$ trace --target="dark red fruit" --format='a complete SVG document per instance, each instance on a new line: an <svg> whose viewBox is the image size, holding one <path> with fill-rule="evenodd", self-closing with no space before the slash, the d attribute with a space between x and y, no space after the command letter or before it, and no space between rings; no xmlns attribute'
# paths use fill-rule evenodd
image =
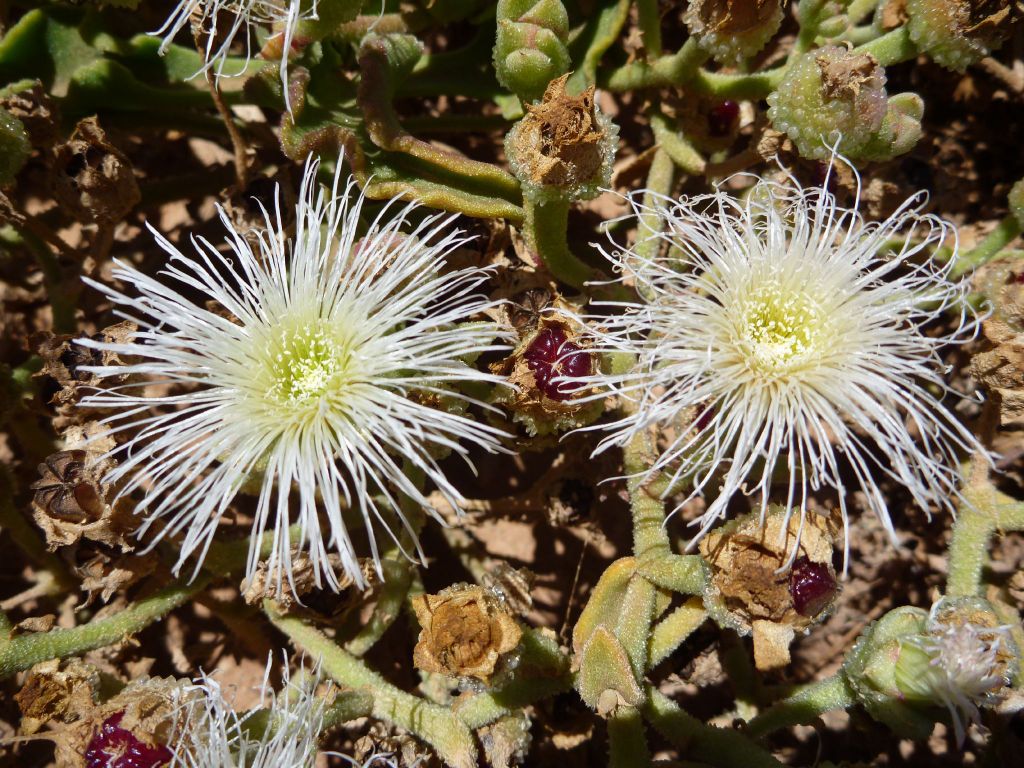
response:
<svg viewBox="0 0 1024 768"><path fill-rule="evenodd" d="M732 100L725 100L713 107L708 114L708 130L711 135L717 137L725 137L732 133L739 118L740 109L738 103Z"/></svg>
<svg viewBox="0 0 1024 768"><path fill-rule="evenodd" d="M533 373L538 388L549 398L560 401L566 400L582 386L577 383L553 380L561 376L572 377L581 377L591 374L591 356L587 353L581 352L579 346L566 340L565 329L559 326L548 326L541 331L527 349L524 356L530 369Z"/></svg>
<svg viewBox="0 0 1024 768"><path fill-rule="evenodd" d="M806 557L800 557L794 564L791 571L789 588L796 613L806 617L813 617L825 610L836 594L837 584L826 564L812 562Z"/></svg>
<svg viewBox="0 0 1024 768"><path fill-rule="evenodd" d="M119 712L106 719L94 734L86 749L85 760L87 768L157 768L169 764L173 758L173 753L165 745L151 746L137 739L131 732L119 726L125 712Z"/></svg>

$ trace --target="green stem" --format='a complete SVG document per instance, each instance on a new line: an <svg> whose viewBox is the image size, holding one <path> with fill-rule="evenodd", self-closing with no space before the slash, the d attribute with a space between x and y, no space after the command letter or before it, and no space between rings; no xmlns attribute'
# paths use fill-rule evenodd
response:
<svg viewBox="0 0 1024 768"><path fill-rule="evenodd" d="M992 259L1021 233L1021 224L1017 217L1011 214L1001 221L997 226L984 240L969 251L958 256L952 270L952 277L959 277L983 265Z"/></svg>
<svg viewBox="0 0 1024 768"><path fill-rule="evenodd" d="M859 24L875 11L879 4L879 0L851 0L847 8L847 16L851 24Z"/></svg>
<svg viewBox="0 0 1024 768"><path fill-rule="evenodd" d="M854 49L858 53L867 53L872 55L881 66L885 67L915 58L920 52L910 37L908 27L904 25Z"/></svg>
<svg viewBox="0 0 1024 768"><path fill-rule="evenodd" d="M42 661L75 655L116 643L154 623L205 587L206 579L200 579L188 584L177 584L137 603L111 616L69 629L60 629L17 636L4 643L0 641L0 679L29 668Z"/></svg>
<svg viewBox="0 0 1024 768"><path fill-rule="evenodd" d="M353 638L345 644L346 650L357 657L362 657L376 644L401 613L412 581L412 568L409 563L395 560L382 560L382 567L384 574L384 581L371 617Z"/></svg>
<svg viewBox="0 0 1024 768"><path fill-rule="evenodd" d="M47 244L35 234L22 227L17 227L23 241L35 257L43 275L43 280L52 312L54 332L72 334L77 330L77 322L75 318L77 286L73 288L66 283L58 258Z"/></svg>
<svg viewBox="0 0 1024 768"><path fill-rule="evenodd" d="M659 587L681 594L690 595L702 595L705 591L707 579L707 567L700 555L683 555L667 554L641 564L639 571L644 577Z"/></svg>
<svg viewBox="0 0 1024 768"><path fill-rule="evenodd" d="M737 731L718 728L704 724L681 709L667 697L651 685L647 685L647 700L643 708L643 715L661 735L674 745L685 751L688 758L707 763L720 768L782 768L782 764L768 752Z"/></svg>
<svg viewBox="0 0 1024 768"><path fill-rule="evenodd" d="M587 87L595 83L598 66L603 55L616 42L629 15L630 0L613 0L597 12L584 34L589 37L589 43L580 63L567 83L567 92L572 93L580 93Z"/></svg>
<svg viewBox="0 0 1024 768"><path fill-rule="evenodd" d="M662 56L661 14L658 0L636 0L637 16L637 25L641 32L644 45L648 58L656 58Z"/></svg>
<svg viewBox="0 0 1024 768"><path fill-rule="evenodd" d="M650 751L647 744L643 720L638 710L630 706L619 706L608 720L608 729L610 752L609 768L643 768L652 764Z"/></svg>
<svg viewBox="0 0 1024 768"><path fill-rule="evenodd" d="M648 478L650 445L650 436L640 432L627 446L624 453L624 465L628 478L627 483L633 522L634 554L641 563L654 562L672 555L669 539L665 527L665 512L661 494L664 480Z"/></svg>
<svg viewBox="0 0 1024 768"><path fill-rule="evenodd" d="M622 92L648 88L657 88L674 85L682 85L693 78L698 69L708 58L709 54L700 47L695 39L691 37L683 45L677 53L661 57L652 62L640 61L632 62L612 71L602 86L613 92Z"/></svg>
<svg viewBox="0 0 1024 768"><path fill-rule="evenodd" d="M855 702L855 696L842 673L831 677L805 687L749 722L744 732L750 737L757 739L782 728L812 722L822 714L829 711L850 708Z"/></svg>
<svg viewBox="0 0 1024 768"><path fill-rule="evenodd" d="M695 92L720 99L756 100L765 98L779 87L785 72L785 66L773 69L749 74L727 74L698 70L687 86Z"/></svg>
<svg viewBox="0 0 1024 768"><path fill-rule="evenodd" d="M474 730L489 724L517 710L571 689L572 683L568 660L554 639L546 636L537 630L529 630L524 634L520 649L520 661L511 681L497 690L487 691L457 702L454 709L460 720Z"/></svg>
<svg viewBox="0 0 1024 768"><path fill-rule="evenodd" d="M687 139L672 127L666 117L660 113L653 113L651 117L651 126L656 141L660 149L685 173L691 175L700 175L704 173L706 165L706 161ZM656 174L655 164L658 160L657 155L652 163L651 176ZM666 187L671 188L671 180ZM648 188L652 187L649 180ZM648 202L645 196L645 205ZM667 190L662 194L668 194Z"/></svg>
<svg viewBox="0 0 1024 768"><path fill-rule="evenodd" d="M983 571L989 555L989 540L998 531L1024 530L1024 503L1015 501L989 488L965 490L965 503L961 504L954 526L948 557L947 594L960 596L981 595L984 589Z"/></svg>
<svg viewBox="0 0 1024 768"><path fill-rule="evenodd" d="M594 271L577 258L569 248L567 236L568 215L571 204L567 201L559 200L543 203L537 203L526 199L525 204L524 236L528 247L556 279L575 288L582 290L586 282L596 276Z"/></svg>
<svg viewBox="0 0 1024 768"><path fill-rule="evenodd" d="M281 615L268 600L264 605L264 609L272 623L298 647L321 661L324 671L341 685L367 692L373 696L372 716L407 730L429 743L445 763L453 768L474 768L477 764L477 752L472 733L449 709L426 701L399 689L369 668L359 659L338 646L321 632L296 617Z"/></svg>

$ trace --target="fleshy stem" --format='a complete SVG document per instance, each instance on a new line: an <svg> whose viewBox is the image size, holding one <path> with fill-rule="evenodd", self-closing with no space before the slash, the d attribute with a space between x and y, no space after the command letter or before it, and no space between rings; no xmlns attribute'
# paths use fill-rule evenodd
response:
<svg viewBox="0 0 1024 768"><path fill-rule="evenodd" d="M640 564L665 559L672 555L670 543L665 527L665 512L661 494L665 490L666 481L661 477L651 478L649 472L652 448L650 435L642 431L633 438L625 450L624 465L628 478L627 483L633 522L634 553Z"/></svg>
<svg viewBox="0 0 1024 768"><path fill-rule="evenodd" d="M1009 215L999 223L996 227L984 240L969 251L959 255L952 269L952 277L959 277L983 265L992 259L1020 234L1022 229L1019 219L1013 215Z"/></svg>
<svg viewBox="0 0 1024 768"><path fill-rule="evenodd" d="M524 233L528 247L542 262L556 279L575 288L582 290L585 283L595 277L595 272L577 258L569 248L567 236L568 214L572 203L564 200L557 200L541 203L526 200L524 206L525 210Z"/></svg>
<svg viewBox="0 0 1024 768"><path fill-rule="evenodd" d="M702 599L698 597L692 597L684 604L678 607L655 625L650 635L648 655L648 668L652 669L682 645L692 633L702 625L707 618Z"/></svg>
<svg viewBox="0 0 1024 768"><path fill-rule="evenodd" d="M617 40L629 16L630 0L616 0L601 8L585 32L590 38L579 65L567 83L568 93L580 93L588 86L595 83L598 66L603 55Z"/></svg>
<svg viewBox="0 0 1024 768"><path fill-rule="evenodd" d="M649 58L656 58L662 56L661 14L657 0L636 0L637 14L637 24L641 32L646 53Z"/></svg>
<svg viewBox="0 0 1024 768"><path fill-rule="evenodd" d="M323 670L341 685L369 692L373 697L372 716L408 730L430 744L445 763L453 768L474 768L477 764L477 752L472 733L449 709L423 700L394 686L360 660L337 645L322 633L299 618L279 613L272 601L265 601L264 609L271 622L297 646L312 656L321 660Z"/></svg>
<svg viewBox="0 0 1024 768"><path fill-rule="evenodd" d="M138 602L114 615L72 628L64 628L18 636L10 639L0 637L0 679L29 668L42 661L74 655L115 643L143 629L158 620L205 587L206 579L198 579L189 584L180 583Z"/></svg>
<svg viewBox="0 0 1024 768"><path fill-rule="evenodd" d="M748 723L745 732L750 738L758 739L779 729L795 725L810 723L822 714L829 711L850 708L855 702L855 696L844 676L840 673L826 679L804 687L755 718Z"/></svg>
<svg viewBox="0 0 1024 768"><path fill-rule="evenodd" d="M608 730L610 750L609 768L644 768L652 765L650 752L645 737L643 720L638 710L631 706L621 706L608 718Z"/></svg>
<svg viewBox="0 0 1024 768"><path fill-rule="evenodd" d="M665 739L686 752L686 757L724 768L781 768L782 764L769 753L738 732L706 725L681 709L667 697L651 685L647 685L647 698L642 710L647 720Z"/></svg>
<svg viewBox="0 0 1024 768"><path fill-rule="evenodd" d="M990 485L979 487L969 487L964 490L964 503L960 505L949 549L949 560L947 584L947 594L962 596L979 595L983 590L983 569L988 557L989 541L996 532L1019 531L1024 529L1024 504L1000 493Z"/></svg>
<svg viewBox="0 0 1024 768"><path fill-rule="evenodd" d="M658 111L651 115L651 127L660 150L664 152L685 174L698 175L705 173L706 161L687 139L672 127L666 117ZM667 178L656 157L651 167L647 188L662 194L668 194L671 188L671 174ZM643 204L648 205L646 197Z"/></svg>
<svg viewBox="0 0 1024 768"><path fill-rule="evenodd" d="M602 85L612 92L621 92L647 88L658 88L671 85L680 85L690 80L709 56L698 44L694 38L689 38L675 54L663 56L651 62L641 61L632 62L612 71Z"/></svg>
<svg viewBox="0 0 1024 768"><path fill-rule="evenodd" d="M915 58L920 52L910 37L908 27L904 25L854 49L856 53L868 53L876 59L879 65L885 67Z"/></svg>

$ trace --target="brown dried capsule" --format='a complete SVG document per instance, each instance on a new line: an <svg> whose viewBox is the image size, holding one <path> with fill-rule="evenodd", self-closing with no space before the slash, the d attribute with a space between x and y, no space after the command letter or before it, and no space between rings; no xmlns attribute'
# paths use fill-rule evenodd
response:
<svg viewBox="0 0 1024 768"><path fill-rule="evenodd" d="M414 653L414 664L421 670L457 677L473 677L487 683L503 658L517 647L523 633L506 605L488 590L476 585L456 584L435 595L420 595L414 599L412 605L422 629Z"/></svg>
<svg viewBox="0 0 1024 768"><path fill-rule="evenodd" d="M40 478L30 486L34 493L32 506L34 519L43 530L50 550L76 543L84 539L116 547L123 551L132 551L128 535L137 528L138 520L126 502L111 506L108 500L112 492L101 480L105 464L89 465L96 458L84 450L73 449L52 454L39 467Z"/></svg>
<svg viewBox="0 0 1024 768"><path fill-rule="evenodd" d="M109 142L96 117L90 117L79 121L69 141L57 147L54 168L54 197L80 221L110 224L120 221L142 198L130 161L126 155Z"/></svg>
<svg viewBox="0 0 1024 768"><path fill-rule="evenodd" d="M86 452L82 450L71 450L52 454L37 468L42 478L29 486L35 492L33 503L51 517L77 523L97 520L103 513L105 506L102 500L102 491L95 481L85 470Z"/></svg>

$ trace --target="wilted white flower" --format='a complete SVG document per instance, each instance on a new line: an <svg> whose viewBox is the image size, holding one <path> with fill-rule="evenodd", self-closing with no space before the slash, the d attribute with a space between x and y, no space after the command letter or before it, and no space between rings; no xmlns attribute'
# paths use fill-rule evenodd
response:
<svg viewBox="0 0 1024 768"><path fill-rule="evenodd" d="M788 473L787 507L804 515L809 492L827 485L837 491L844 523L847 519L846 492L858 489L896 540L879 482L887 476L907 488L919 505L952 508L957 498L957 451L981 450L976 440L933 393L946 391L940 349L974 336L978 319L962 310L965 288L948 279L952 261L943 265L929 255L948 233L948 224L922 212L924 195L914 196L883 222L866 222L855 207L846 210L823 188L802 189L788 173L781 183L759 179L741 200L723 191L677 201L662 198L652 210L633 200L634 216L658 214L666 224L657 255L645 256L628 249L605 254L644 300L606 304L614 312L582 318L598 352L628 354L635 362L626 373L600 372L579 381L617 395L625 408L621 419L587 428L608 430L597 451L624 444L654 425L670 436L649 473L667 472L674 482L692 481L694 494L709 496L706 510L695 522L701 536L725 515L731 497L739 491L762 494L762 514L778 469ZM954 327L924 328L952 310L960 316Z"/></svg>
<svg viewBox="0 0 1024 768"><path fill-rule="evenodd" d="M193 239L197 255L191 259L152 229L171 261L156 277L118 261L112 277L131 288L131 295L89 280L112 300L119 315L138 324L140 330L130 344L83 341L84 345L135 358L132 365L89 368L100 377L136 375L134 383L105 389L83 400L83 404L117 411L105 420L110 434L125 434L125 442L109 454L120 461L104 479L120 486L120 496L143 489L137 510L147 516L140 533L160 520L155 539L183 534L177 570L194 553L202 560L223 515L243 485L257 493L248 567L251 578L259 560L259 539L269 526L275 533L268 569L281 589L282 573L292 578L288 526L296 522L316 573L337 589L337 577L328 562L328 547L335 548L348 575L362 586L363 578L344 515L348 511L363 518L374 559L380 564L374 526L378 522L399 543L389 524L396 518L410 528L400 506L403 496L435 514L422 488L409 477L421 474L458 508L461 497L436 462L440 452L468 453L461 441L495 452L502 432L461 413L472 400L459 391L460 385L501 382L464 362L469 356L500 349L496 324L469 320L496 304L475 292L489 275L483 268L446 269L446 256L468 239L451 227L451 215L427 215L403 235L413 204L387 203L358 237L364 202L351 178L342 191L337 173L330 191L315 184L318 162L308 162L299 198L294 237L286 240L279 199L274 217L264 211L266 231L257 231L258 251L219 213L228 231L226 256L203 238Z"/></svg>
<svg viewBox="0 0 1024 768"><path fill-rule="evenodd" d="M979 706L991 706L999 702L1001 691L1012 682L1008 675L1011 665L1008 660L1015 659L1016 653L1009 624L993 627L969 623L944 622L936 619L941 602L934 606L923 634L911 636L902 646L896 669L896 679L900 688L908 697L943 705L949 709L957 742L963 744L968 724L980 722Z"/></svg>
<svg viewBox="0 0 1024 768"><path fill-rule="evenodd" d="M218 680L203 673L196 684L183 689L179 698L181 703L176 720L176 732L170 742L175 755L168 768L313 768L318 751L318 741L324 718L324 700L314 694L321 680L319 664L309 674L304 668L296 682L284 667L282 691L275 693L268 684L270 665L269 660L262 691L262 707L246 713L236 712ZM259 725L254 726L252 719L261 715Z"/></svg>
<svg viewBox="0 0 1024 768"><path fill-rule="evenodd" d="M205 34L204 66L196 74L212 69L217 77L237 75L242 72L226 73L225 68L232 47L238 42L244 45L246 63L251 58L254 30L258 27L280 25L282 38L280 71L286 104L289 110L287 69L288 59L297 25L303 19L316 19L318 0L180 0L163 25L151 34L163 37L159 53L164 54L180 31L187 26L198 25Z"/></svg>

